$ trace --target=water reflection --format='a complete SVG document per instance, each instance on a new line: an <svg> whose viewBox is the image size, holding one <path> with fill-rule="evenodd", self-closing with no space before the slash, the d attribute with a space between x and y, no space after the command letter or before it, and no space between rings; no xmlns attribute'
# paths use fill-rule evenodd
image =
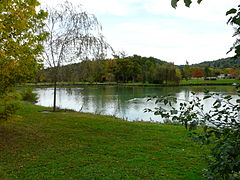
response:
<svg viewBox="0 0 240 180"><path fill-rule="evenodd" d="M134 120L153 121L162 121L159 116L154 116L153 113L144 113L144 108L149 108L154 109L156 106L153 101L147 101L147 96L160 96L169 94L173 95L179 99L189 100L191 97L191 91L195 92L199 97L203 97L204 87L163 87L165 88L157 87L133 87L111 86L78 86L80 87L66 88L57 88L57 106L61 108L72 109L78 111L100 114L113 115L125 119L132 121ZM39 96L39 100L37 104L43 106L52 107L53 103L53 88L37 88L36 91ZM208 87L209 91L230 94L235 94L236 92L233 87ZM208 99L204 102L207 108L210 108L212 101L211 99Z"/></svg>

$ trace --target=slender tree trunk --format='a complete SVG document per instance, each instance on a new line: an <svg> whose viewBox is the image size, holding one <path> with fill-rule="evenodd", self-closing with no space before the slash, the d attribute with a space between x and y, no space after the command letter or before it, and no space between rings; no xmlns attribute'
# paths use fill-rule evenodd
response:
<svg viewBox="0 0 240 180"><path fill-rule="evenodd" d="M57 82L55 78L54 85L54 92L53 105L53 112L57 111L56 110L56 92Z"/></svg>

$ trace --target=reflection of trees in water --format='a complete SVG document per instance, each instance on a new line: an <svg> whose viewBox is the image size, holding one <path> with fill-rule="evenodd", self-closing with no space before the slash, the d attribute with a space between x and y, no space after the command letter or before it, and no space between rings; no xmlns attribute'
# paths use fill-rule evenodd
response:
<svg viewBox="0 0 240 180"><path fill-rule="evenodd" d="M120 115L125 118L130 107L132 107L136 110L139 110L139 104L134 103L130 103L129 100L136 98L144 98L148 96L158 96L165 95L170 93L174 95L181 90L179 88L171 87L166 88L152 87L135 87L115 86L85 86L83 90L79 91L81 92L81 99L83 106L83 110L87 110L91 109L95 113L99 113L103 114L110 113L115 116Z"/></svg>
<svg viewBox="0 0 240 180"><path fill-rule="evenodd" d="M81 86L81 88L70 88L66 89L67 91L67 95L73 95L74 93L75 99L76 101L81 102L83 111L85 110L89 111L90 110L92 112L102 114L106 114L106 111L114 106L116 106L116 97L117 99L118 95L116 95L116 87L106 86ZM81 109L81 107L78 108Z"/></svg>
<svg viewBox="0 0 240 180"><path fill-rule="evenodd" d="M73 88L71 88L67 87L69 88L64 88L66 91L68 95L72 95L73 93Z"/></svg>
<svg viewBox="0 0 240 180"><path fill-rule="evenodd" d="M181 87L181 89L187 89L185 90L192 91L198 93L203 93L204 89L206 89L210 91L211 92L219 92L224 93L228 92L232 93L236 93L236 89L234 87L230 86L192 86L188 87Z"/></svg>
<svg viewBox="0 0 240 180"><path fill-rule="evenodd" d="M58 96L57 105L63 108L70 108L74 109L78 111L82 108L82 112L88 112L106 114L114 115L120 117L127 118L131 120L132 117L139 118L136 116L142 116L146 119L149 119L149 116L143 114L143 109L155 106L154 102L147 102L147 96L161 96L169 94L176 97L180 99L190 100L192 95L190 92L193 91L201 98L203 95L204 88L198 87L134 87L112 86L77 86L79 87L65 88L58 88ZM39 105L48 106L52 106L52 102L53 88L46 88L44 89L39 89L40 101ZM229 87L214 87L209 90L216 92L216 91L228 93L234 93L233 88ZM210 99L203 102L208 106L211 104Z"/></svg>
<svg viewBox="0 0 240 180"><path fill-rule="evenodd" d="M66 92L65 88L57 88L56 90L58 95L57 96L56 103L56 107L61 107L61 104L63 104L62 99L63 101L62 97L64 97L66 93Z"/></svg>
<svg viewBox="0 0 240 180"><path fill-rule="evenodd" d="M204 95L204 91L207 90L211 92L213 92L223 94L236 94L236 92L235 88L227 86L196 86L193 86L189 87L183 87L177 88L180 92L181 93L177 95L177 98L183 98L188 101L189 100L190 100L192 95L191 92L197 93L196 94L197 96L202 97ZM184 98L183 96L184 93Z"/></svg>

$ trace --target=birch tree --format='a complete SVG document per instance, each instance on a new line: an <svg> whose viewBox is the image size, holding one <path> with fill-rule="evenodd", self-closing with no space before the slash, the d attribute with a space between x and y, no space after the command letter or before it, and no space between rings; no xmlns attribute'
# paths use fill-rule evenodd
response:
<svg viewBox="0 0 240 180"><path fill-rule="evenodd" d="M106 53L110 46L106 42L101 32L102 29L100 24L95 16L84 11L80 5L74 6L69 2L65 0L65 3L57 5L55 8L46 8L49 15L46 22L46 29L49 33L49 37L47 39L44 44L45 50L43 57L46 63L52 70L52 79L54 86L53 111L56 111L56 89L60 74L59 73L60 67L66 64L93 58L100 55L106 54Z"/></svg>

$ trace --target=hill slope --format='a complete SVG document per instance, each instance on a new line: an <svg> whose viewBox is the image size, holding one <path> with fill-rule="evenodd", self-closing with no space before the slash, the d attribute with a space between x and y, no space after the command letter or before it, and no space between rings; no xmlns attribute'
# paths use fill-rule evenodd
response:
<svg viewBox="0 0 240 180"><path fill-rule="evenodd" d="M240 59L238 59L233 57L229 57L227 58L223 58L218 60L210 61L206 61L196 64L192 64L192 66L197 67L210 67L223 69L226 68L233 68L240 67Z"/></svg>

